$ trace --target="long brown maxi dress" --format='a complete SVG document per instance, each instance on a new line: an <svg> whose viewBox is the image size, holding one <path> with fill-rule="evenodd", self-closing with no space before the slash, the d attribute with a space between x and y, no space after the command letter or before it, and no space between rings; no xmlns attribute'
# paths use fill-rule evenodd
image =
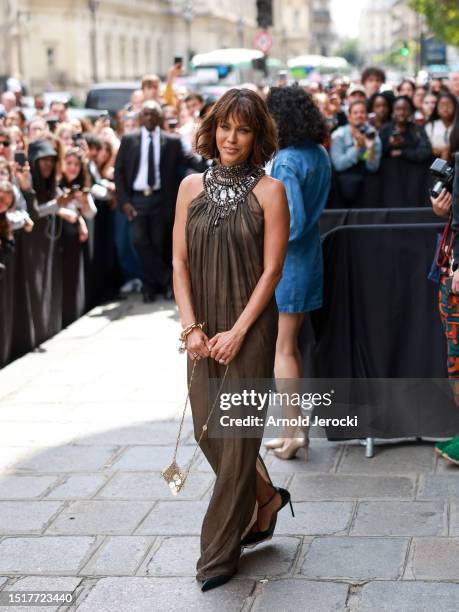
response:
<svg viewBox="0 0 459 612"><path fill-rule="evenodd" d="M197 320L206 322L205 330L209 339L217 333L230 330L245 307L263 271L264 214L252 190L230 215L214 227L211 216L205 211L209 203L204 190L189 205L186 227L187 251L193 303ZM259 454L261 438L209 438L206 431L199 445L216 475L214 490L203 522L201 536L201 555L197 563L197 579L201 580L223 574L232 574L236 572L240 555L240 541L250 525L256 509L256 470L272 485L265 466ZM273 374L278 322L277 307L274 294L268 305L247 333L239 352L229 367L228 378L271 378ZM208 402L208 378L222 378L227 367L208 357L197 362L190 391L190 398L195 436L198 439L211 407ZM188 382L190 377L193 362L188 358Z"/></svg>

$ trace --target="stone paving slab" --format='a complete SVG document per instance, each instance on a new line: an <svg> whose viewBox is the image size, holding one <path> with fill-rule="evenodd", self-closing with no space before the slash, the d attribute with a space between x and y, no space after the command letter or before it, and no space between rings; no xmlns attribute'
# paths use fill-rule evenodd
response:
<svg viewBox="0 0 459 612"><path fill-rule="evenodd" d="M446 508L443 502L382 501L373 502L362 501L358 504L356 516L350 532L352 535L381 536L420 536L447 535L447 521Z"/></svg>
<svg viewBox="0 0 459 612"><path fill-rule="evenodd" d="M413 551L407 571L407 577L412 577L417 580L444 580L459 581L458 563L459 555L459 538L416 538L413 543Z"/></svg>
<svg viewBox="0 0 459 612"><path fill-rule="evenodd" d="M168 535L172 536L185 535L200 535L202 522L208 505L208 501L189 501L175 500L173 501L159 501L136 530L135 534L156 535Z"/></svg>
<svg viewBox="0 0 459 612"><path fill-rule="evenodd" d="M84 444L99 447L102 445L170 445L175 444L178 430L178 422L164 422L158 421L153 423L145 423L130 425L92 434ZM190 434L190 427L185 427L184 436Z"/></svg>
<svg viewBox="0 0 459 612"><path fill-rule="evenodd" d="M371 458L367 458L362 462L362 455L363 449L350 446L345 447L343 456L338 467L338 473L344 473L399 474L405 475L406 474L422 472L433 472L435 464L435 456L432 446L427 444L419 445L412 444L400 445L389 444L391 445L377 445L375 455Z"/></svg>
<svg viewBox="0 0 459 612"><path fill-rule="evenodd" d="M277 472L284 472L292 474L296 473L325 472L331 471L334 467L342 451L342 446L330 444L329 446L318 445L316 439L311 439L308 455L308 461L305 462L299 455L293 460L285 460L279 459L270 451L266 457L266 464L269 470Z"/></svg>
<svg viewBox="0 0 459 612"><path fill-rule="evenodd" d="M173 453L176 446L160 446L137 446L129 448L114 462L113 468L117 470L141 470L160 471L170 464ZM177 461L178 465L184 465L188 463L194 451L193 446L181 446L177 455Z"/></svg>
<svg viewBox="0 0 459 612"><path fill-rule="evenodd" d="M48 575L65 574L75 575L92 554L99 543L95 537L81 536L70 537L66 536L56 537L50 536L6 537L0 543L0 572L5 574L41 574Z"/></svg>
<svg viewBox="0 0 459 612"><path fill-rule="evenodd" d="M17 499L27 499L40 497L53 485L58 481L56 476L30 476L4 475L0 477L0 500Z"/></svg>
<svg viewBox="0 0 459 612"><path fill-rule="evenodd" d="M459 497L459 480L457 470L455 474L447 475L424 475L421 479L418 495L417 494L418 499L433 499Z"/></svg>
<svg viewBox="0 0 459 612"><path fill-rule="evenodd" d="M113 575L121 576L128 575L134 575L141 564L147 553L155 541L155 537L135 536L119 536L115 537L107 537L102 545L84 568L80 571L80 575L108 576Z"/></svg>
<svg viewBox="0 0 459 612"><path fill-rule="evenodd" d="M306 557L301 569L301 574L310 578L359 580L384 579L398 579L401 575L409 542L409 538L393 538L345 537L332 537L315 538L309 546Z"/></svg>
<svg viewBox="0 0 459 612"><path fill-rule="evenodd" d="M232 580L225 587L202 593L200 587L195 578L120 577L101 578L84 601L77 608L77 612L112 612L116 611L137 612L155 611L168 612L176 612L180 610L206 612L236 612L241 610L245 601L251 594L254 588L254 582L250 580Z"/></svg>
<svg viewBox="0 0 459 612"><path fill-rule="evenodd" d="M312 535L328 535L340 533L345 533L350 524L353 513L354 506L354 502L297 502L293 504L295 516L293 518L288 506L283 509L279 514L276 529L276 534L286 534L293 535L297 534Z"/></svg>
<svg viewBox="0 0 459 612"><path fill-rule="evenodd" d="M409 582L375 581L363 586L360 598L360 604L357 612L397 612L457 612L459 597L459 584L455 584L439 582Z"/></svg>
<svg viewBox="0 0 459 612"><path fill-rule="evenodd" d="M139 575L145 574L151 576L196 576L196 562L200 555L200 538L192 536L183 536L181 537L165 537L161 538L138 572ZM280 576L287 575L292 569L301 544L301 539L297 537L276 537L272 540L252 549L244 549L239 564L238 577L251 577Z"/></svg>
<svg viewBox="0 0 459 612"><path fill-rule="evenodd" d="M62 507L62 502L58 501L0 501L0 535L14 534L41 533L53 516L55 516Z"/></svg>
<svg viewBox="0 0 459 612"><path fill-rule="evenodd" d="M282 580L270 580L261 586L260 592L256 598L251 612L264 612L268 610L287 612L297 612L301 610L319 612L341 612L345 610L345 604L349 587L345 584L326 582L312 581L304 579L286 579Z"/></svg>
<svg viewBox="0 0 459 612"><path fill-rule="evenodd" d="M104 468L104 466L118 449L114 446L101 446L90 448L83 446L66 445L39 450L27 459L18 462L15 466L15 470L25 470L44 473L57 472L96 471Z"/></svg>
<svg viewBox="0 0 459 612"><path fill-rule="evenodd" d="M72 499L92 497L107 481L110 476L99 473L95 473L93 474L77 474L66 476L65 481L60 484L51 490L46 497L46 499Z"/></svg>
<svg viewBox="0 0 459 612"><path fill-rule="evenodd" d="M450 521L449 536L459 536L459 503L452 502L450 505Z"/></svg>
<svg viewBox="0 0 459 612"><path fill-rule="evenodd" d="M414 479L404 476L378 476L362 475L358 477L354 475L336 474L323 474L317 475L295 474L292 480L290 491L294 501L324 500L383 499L391 498L408 499L414 498L415 484Z"/></svg>
<svg viewBox="0 0 459 612"><path fill-rule="evenodd" d="M115 534L128 535L136 528L152 507L152 503L143 501L122 501L87 500L71 502L59 515L46 530L46 534L61 534L74 535L78 534L91 535L111 535Z"/></svg>
<svg viewBox="0 0 459 612"><path fill-rule="evenodd" d="M58 577L52 576L31 576L17 579L13 584L6 587L3 591L29 591L33 592L42 591L74 591L81 582L81 578L77 577L65 576ZM37 606L30 605L24 606L4 606L0 605L0 612L10 612L14 609L14 612L56 612L62 606L59 603L55 605Z"/></svg>
<svg viewBox="0 0 459 612"><path fill-rule="evenodd" d="M167 484L161 476L160 472L135 472L133 471L116 473L106 486L101 489L97 495L97 499L123 499L140 500L144 499L153 500L169 500L173 497ZM180 500L191 499L199 499L206 491L212 481L211 474L194 472L189 474L186 484L180 493Z"/></svg>

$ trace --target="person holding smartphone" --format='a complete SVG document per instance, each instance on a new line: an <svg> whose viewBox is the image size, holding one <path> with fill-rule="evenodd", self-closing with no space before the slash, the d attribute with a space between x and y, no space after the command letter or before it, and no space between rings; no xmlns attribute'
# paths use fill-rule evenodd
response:
<svg viewBox="0 0 459 612"><path fill-rule="evenodd" d="M443 189L437 198L431 197L432 208L435 214L448 220L444 230L442 240L437 258L441 268L439 287L439 312L444 329L447 346L447 363L448 377L453 385L456 404L459 408L459 327L457 323L459 315L459 155L459 114L456 115L450 137L450 162L455 164L455 173L452 194L447 189ZM435 451L443 458L452 464L459 465L459 432L454 438L435 444ZM451 245L446 250L442 245Z"/></svg>

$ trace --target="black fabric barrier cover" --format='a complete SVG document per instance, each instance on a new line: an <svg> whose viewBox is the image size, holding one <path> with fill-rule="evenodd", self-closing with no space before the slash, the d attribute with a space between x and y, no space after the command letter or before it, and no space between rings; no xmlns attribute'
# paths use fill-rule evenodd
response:
<svg viewBox="0 0 459 612"><path fill-rule="evenodd" d="M347 209L325 209L322 214L320 220L320 232L322 236L336 227L347 225L394 224L429 223L439 223L439 217L434 214L431 208L410 208L389 208L385 209L377 208Z"/></svg>
<svg viewBox="0 0 459 612"><path fill-rule="evenodd" d="M328 233L323 242L324 264L324 306L311 314L317 342L313 357L314 375L323 378L446 378L446 348L437 305L438 286L427 279L434 253L437 232L442 228L441 224L391 224L387 225L367 225L338 227Z"/></svg>
<svg viewBox="0 0 459 612"><path fill-rule="evenodd" d="M77 226L64 225L58 218L37 219L32 233L16 232L14 253L1 254L7 270L0 282L0 367L30 351L74 321L95 304L94 296L96 281L99 294L108 296L113 290L113 279L106 277L103 267L94 256L95 225L92 220L88 221L89 240L85 243L79 243ZM102 251L100 258L104 262L108 254Z"/></svg>

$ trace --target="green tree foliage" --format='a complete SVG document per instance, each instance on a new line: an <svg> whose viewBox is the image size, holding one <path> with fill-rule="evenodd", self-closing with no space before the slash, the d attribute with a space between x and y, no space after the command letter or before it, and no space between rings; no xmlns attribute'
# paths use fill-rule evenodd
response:
<svg viewBox="0 0 459 612"><path fill-rule="evenodd" d="M344 57L350 64L355 65L361 65L361 55L359 49L359 42L358 38L344 38L340 40L339 45L335 50L335 54L339 56Z"/></svg>
<svg viewBox="0 0 459 612"><path fill-rule="evenodd" d="M410 7L419 13L425 16L428 25L437 38L450 45L459 46L459 4L458 0L409 0Z"/></svg>

